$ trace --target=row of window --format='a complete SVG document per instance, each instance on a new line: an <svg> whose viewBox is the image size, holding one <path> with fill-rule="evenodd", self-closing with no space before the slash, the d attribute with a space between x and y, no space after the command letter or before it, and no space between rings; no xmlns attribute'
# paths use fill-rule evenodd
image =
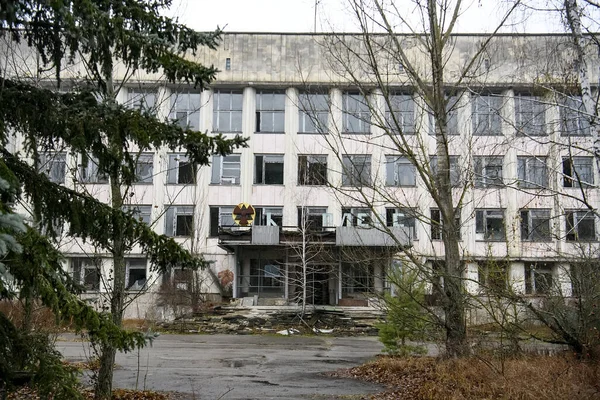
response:
<svg viewBox="0 0 600 400"><path fill-rule="evenodd" d="M543 156L517 156L518 186L524 188L548 188L547 158ZM588 187L594 184L594 157L579 156L577 157L564 157L562 163L563 187ZM499 187L504 185L503 168L503 156L474 156L474 184L475 188ZM371 155L343 155L342 160L343 165L342 178L342 186L371 186ZM327 155L298 155L297 181L299 185L327 185ZM284 156L280 153L279 154L255 155L255 165L254 184L284 184ZM386 186L412 187L416 185L416 168L406 157L388 155L385 162L386 168ZM241 157L238 153L226 156L214 156L211 173L211 183L222 185L239 185L241 173ZM167 175L167 184L194 184L196 169L183 154L170 154ZM40 167L54 183L64 183L66 171L66 152L41 154ZM108 177L98 171L97 161L83 157L79 169L79 180L84 183L108 183ZM136 167L137 183L152 183L154 174L154 155L145 153L138 156ZM451 183L456 186L463 183L458 156L450 156L450 171ZM431 156L431 167L434 173L437 167L437 157Z"/></svg>
<svg viewBox="0 0 600 400"><path fill-rule="evenodd" d="M502 135L502 108L506 97L499 93L472 94L470 104L471 110L472 130L474 135ZM517 92L514 97L515 101L515 126L517 134L525 136L539 136L548 134L546 124L546 111L549 107L547 101L540 97L524 92ZM285 133L285 108L286 94L282 91L256 91L255 132L274 133ZM242 129L243 95L241 91L231 90L216 90L213 94L213 131L218 132L241 133ZM298 98L299 120L298 133L328 133L328 123L331 107L328 93L301 93ZM392 93L384 100L385 110L383 116L386 126L391 130L411 135L416 133L416 105L414 96L406 93ZM342 99L342 131L346 133L370 133L372 118L371 112L375 109L372 99L357 92L344 92ZM586 136L590 134L589 120L585 117L581 97L575 96L560 98L560 131L563 136ZM198 130L200 126L200 93L182 93L172 96L170 118L177 120L181 126ZM134 108L153 109L156 104L156 94L149 91L129 90L127 104ZM459 134L458 119L459 97L454 96L447 99L448 123L448 134L454 135ZM429 134L436 134L432 113L427 111L429 123Z"/></svg>
<svg viewBox="0 0 600 400"><path fill-rule="evenodd" d="M557 238L553 228L553 217L550 209L523 209L519 213L521 223L520 228L521 240L535 242L551 241ZM475 213L475 224L476 240L483 241L506 241L505 209L477 209ZM565 219L565 241L597 241L596 230L596 218L593 212L588 210L567 210L564 215ZM417 223L425 218L415 208L386 208L385 221L387 227L397 226L408 228L411 239L417 239ZM334 226L326 207L298 207L298 218L297 225L299 229L319 230ZM220 228L229 228L236 227L232 217L233 207L210 207L210 236L218 236ZM373 226L375 222L371 212L368 208L342 208L342 226L359 226L368 227ZM255 225L271 225L282 226L283 216L283 207L256 208ZM430 235L431 240L442 240L442 215L438 209L431 209L429 217ZM461 221L458 216L455 223L458 230L457 234L460 238Z"/></svg>
<svg viewBox="0 0 600 400"><path fill-rule="evenodd" d="M170 154L168 162L167 179L167 184L193 184L195 180L196 169L193 163L189 162L188 158L183 154ZM51 181L55 183L64 183L67 169L66 152L54 152L40 154L39 167L40 171L46 174ZM84 183L94 183L101 184L108 183L108 176L100 172L97 160L82 155L77 170L77 181ZM142 153L137 156L136 163L136 178L134 183L145 184L152 184L154 176L154 154L150 153Z"/></svg>

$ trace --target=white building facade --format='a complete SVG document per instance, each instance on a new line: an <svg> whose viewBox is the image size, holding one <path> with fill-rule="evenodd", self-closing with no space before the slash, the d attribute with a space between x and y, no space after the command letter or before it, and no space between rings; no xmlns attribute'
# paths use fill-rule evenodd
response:
<svg viewBox="0 0 600 400"><path fill-rule="evenodd" d="M390 129L384 129L389 114L381 87L373 84L368 74L358 75L363 84L357 86L335 56L335 41L331 35L229 33L216 51L201 51L196 60L222 69L208 91L168 86L158 76L142 76L124 86L119 100L154 108L159 118L169 117L202 131L228 136L238 134L248 138L248 145L225 157L215 156L211 165L197 169L186 161L185 153L171 153L165 149L139 155L138 182L130 188L129 202L156 231L172 236L190 250L212 261L210 273L203 273L202 292L253 300L246 304L284 305L297 304L302 295L313 305L370 306L371 293L389 290L385 272L401 263L403 251L417 252L423 263L433 268L443 259L439 212L414 166L400 152ZM585 119L577 113L579 97L555 90L569 57L559 50L568 37L547 35L505 35L491 40L492 52L482 60L478 75L457 90L449 124L452 177L462 204L460 218L465 285L475 295L494 279L486 268L492 258L502 267L504 283L523 295L541 296L554 285L569 295L572 289L569 276L575 263L597 252L599 222L594 210L599 203L598 170L591 151L593 143ZM430 134L434 124L400 64L395 66L386 85L405 136L423 156L423 163L435 164L435 137ZM108 202L110 189L105 179L95 173L93 160L85 160L66 149L47 154L45 169L52 179ZM142 253L134 249L127 259L127 288L133 293L148 286L151 292L140 297L128 316L146 317L155 304L162 281L175 280L175 288L187 289L189 276L178 270L165 277L153 276ZM102 275L109 275L110 259L101 252L65 237L62 246L68 258L68 269L91 291L103 291ZM450 87L453 75L476 50L483 36L458 34L446 68ZM240 203L251 205L255 211L252 223L243 228L234 222L233 209ZM408 52L426 74L426 61L407 35ZM599 81L596 70L590 72L593 82Z"/></svg>

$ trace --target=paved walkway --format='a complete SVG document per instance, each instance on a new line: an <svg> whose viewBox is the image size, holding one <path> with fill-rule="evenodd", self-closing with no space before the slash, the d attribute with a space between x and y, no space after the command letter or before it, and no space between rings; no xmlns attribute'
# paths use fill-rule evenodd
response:
<svg viewBox="0 0 600 400"><path fill-rule="evenodd" d="M382 391L381 387L354 380L338 379L323 376L324 372L358 365L376 356L382 347L375 337L351 337L341 338L322 336L315 337L244 335L162 335L155 340L153 346L139 351L139 375L138 370L138 352L117 355L114 387L129 388L141 388L164 391L187 392L190 399L334 399L340 396L367 394ZM70 361L84 361L89 350L87 344L75 341L73 337L65 336L57 344L57 349Z"/></svg>

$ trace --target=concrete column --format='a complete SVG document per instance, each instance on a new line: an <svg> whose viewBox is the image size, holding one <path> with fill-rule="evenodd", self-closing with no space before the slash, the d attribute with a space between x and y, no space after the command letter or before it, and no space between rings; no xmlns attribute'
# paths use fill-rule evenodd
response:
<svg viewBox="0 0 600 400"><path fill-rule="evenodd" d="M464 284L466 292L472 295L476 295L479 290L479 271L478 264L474 262L466 263L463 273Z"/></svg>
<svg viewBox="0 0 600 400"><path fill-rule="evenodd" d="M552 269L552 274L553 278L556 282L557 287L560 289L562 296L569 297L573 295L571 276L572 270L570 265L565 263L556 263Z"/></svg>
<svg viewBox="0 0 600 400"><path fill-rule="evenodd" d="M525 266L524 262L511 262L509 267L508 276L508 283L510 287L515 294L525 294Z"/></svg>

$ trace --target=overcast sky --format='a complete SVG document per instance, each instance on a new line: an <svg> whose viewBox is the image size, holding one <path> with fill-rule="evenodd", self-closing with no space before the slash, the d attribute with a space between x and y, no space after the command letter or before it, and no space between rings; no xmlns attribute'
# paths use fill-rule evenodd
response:
<svg viewBox="0 0 600 400"><path fill-rule="evenodd" d="M174 0L171 15L179 17L180 21L197 30L205 31L214 29L218 26L230 32L313 32L315 28L315 0ZM502 15L503 0L465 0L463 10L456 31L467 33L487 32L493 29L500 15ZM346 6L348 0L318 0L316 27L319 32L335 30L356 32L358 30ZM561 32L562 26L559 19L548 14L539 14L533 19L530 14L526 18L519 14L519 19L513 19L510 26L503 31L512 32ZM414 3L410 0L396 0L396 4L409 15L414 11Z"/></svg>

